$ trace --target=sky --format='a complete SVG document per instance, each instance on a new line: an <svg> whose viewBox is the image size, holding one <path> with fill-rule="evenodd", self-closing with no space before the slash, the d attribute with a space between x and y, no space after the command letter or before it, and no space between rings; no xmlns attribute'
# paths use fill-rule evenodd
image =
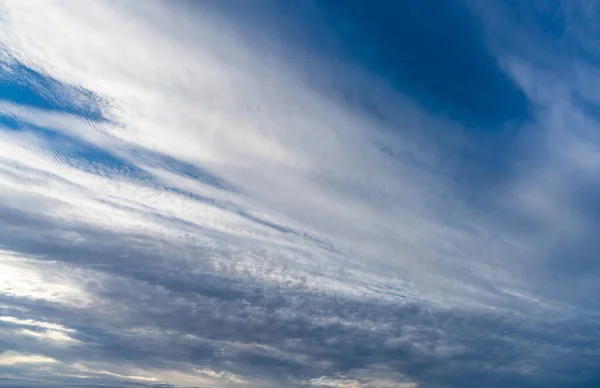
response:
<svg viewBox="0 0 600 388"><path fill-rule="evenodd" d="M587 0L435 0L379 1L347 0L66 1L4 0L0 2L0 386L16 388L53 387L343 388L600 387L600 241L600 56L599 3Z"/></svg>

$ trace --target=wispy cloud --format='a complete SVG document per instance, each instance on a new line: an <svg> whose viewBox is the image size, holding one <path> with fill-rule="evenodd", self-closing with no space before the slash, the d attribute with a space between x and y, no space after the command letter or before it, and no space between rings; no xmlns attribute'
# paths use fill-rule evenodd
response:
<svg viewBox="0 0 600 388"><path fill-rule="evenodd" d="M480 123L431 112L431 106L348 58L306 49L300 54L284 44L289 37L269 37L249 14L242 24L216 4L149 2L6 1L1 3L2 82L13 88L0 102L0 307L1 364L12 367L8 379L28 384L125 384L231 387L308 386L339 387L546 386L553 382L577 387L599 380L594 368L598 358L597 303L590 295L598 291L595 233L599 228L594 179L599 168L594 111L598 70L581 59L567 75L503 47L498 25L512 34L519 29L506 20L486 21L491 8L471 7L468 12L486 23L477 46L502 98L528 99L528 120L503 123L502 129L479 128ZM372 104L357 104L343 94L358 89L370 97ZM324 35L338 33L316 10L314 22ZM311 81L296 60L301 55L317 69ZM515 133L505 153L496 148ZM471 91L463 105L482 91ZM496 121L509 110L494 113Z"/></svg>
<svg viewBox="0 0 600 388"><path fill-rule="evenodd" d="M56 363L57 361L51 358L42 355L30 354L22 354L10 351L0 354L0 365L30 364L37 364Z"/></svg>

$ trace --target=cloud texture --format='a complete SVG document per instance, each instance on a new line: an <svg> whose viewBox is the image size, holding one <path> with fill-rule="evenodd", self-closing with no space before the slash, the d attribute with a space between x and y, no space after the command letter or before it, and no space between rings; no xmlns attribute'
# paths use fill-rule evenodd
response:
<svg viewBox="0 0 600 388"><path fill-rule="evenodd" d="M399 6L333 1L296 4L223 2L16 1L0 1L0 298L0 385L8 387L277 387L400 388L597 386L600 382L600 308L599 213L600 140L597 135L600 76L593 3L571 2L525 7L516 2L448 2L447 9L411 1Z"/></svg>

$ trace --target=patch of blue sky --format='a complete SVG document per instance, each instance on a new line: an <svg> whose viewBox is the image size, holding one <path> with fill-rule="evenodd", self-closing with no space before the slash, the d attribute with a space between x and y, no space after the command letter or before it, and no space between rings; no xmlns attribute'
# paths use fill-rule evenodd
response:
<svg viewBox="0 0 600 388"><path fill-rule="evenodd" d="M377 7L371 7L358 0L340 1L335 0L319 2L326 11L331 14L330 19L345 29L338 29L348 42L348 55L379 74L383 75L398 89L414 98L434 113L445 113L457 120L471 125L473 129L497 128L508 122L520 123L530 119L529 104L527 98L522 91L500 67L495 56L490 53L483 39L482 31L466 7L457 1L442 2L431 0L419 1L387 2Z"/></svg>
<svg viewBox="0 0 600 388"><path fill-rule="evenodd" d="M275 36L300 50L333 57L356 64L384 81L397 91L408 96L435 115L445 115L468 126L470 131L486 131L502 129L507 123L520 124L532 120L530 102L521 89L499 64L497 58L489 49L482 26L465 2L455 0L390 1L378 2L377 7L360 0L319 0L313 3L295 3L276 1L266 1L258 5L232 0L213 5L241 24L260 27L255 30L270 30L270 37ZM380 97L366 88L355 91L350 90L357 86L342 75L331 74L327 82L315 83L314 88L323 89L331 86L358 108L377 115ZM299 72L313 72L317 77L323 68L312 69L310 61L295 64ZM332 90L321 90L326 94Z"/></svg>
<svg viewBox="0 0 600 388"><path fill-rule="evenodd" d="M600 121L600 104L594 101L587 99L579 93L575 92L571 94L572 103L578 108L579 108L585 117L590 118L596 121Z"/></svg>
<svg viewBox="0 0 600 388"><path fill-rule="evenodd" d="M39 109L74 115L83 120L100 122L107 120L103 112L102 107L105 102L102 98L92 92L76 86L66 84L54 78L29 67L17 61L6 61L0 65L0 99L10 101L16 104L23 105Z"/></svg>

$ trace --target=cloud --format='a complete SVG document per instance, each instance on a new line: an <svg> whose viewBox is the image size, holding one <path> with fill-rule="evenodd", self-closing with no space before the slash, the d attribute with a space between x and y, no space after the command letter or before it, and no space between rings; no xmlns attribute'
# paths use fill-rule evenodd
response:
<svg viewBox="0 0 600 388"><path fill-rule="evenodd" d="M447 23L464 20L467 25L454 36L432 34L438 58L450 58L450 41L466 38L460 61L447 66L450 75L481 63L476 74L461 73L471 85L463 90L447 84L441 67L419 69L423 54L399 31L402 46L413 54L404 68L397 53L378 64L391 71L374 73L377 63L328 52L286 35L268 37L289 15L285 9L245 17L224 5L151 2L141 4L62 1L26 2L1 2L2 82L11 91L0 100L0 285L2 365L10 365L10 384L77 386L84 379L98 385L253 387L308 386L373 387L586 386L598 381L597 301L596 231L599 227L594 179L598 171L594 116L596 68L581 60L568 76L552 68L541 68L531 58L506 52L496 26L511 18L486 21L491 8L453 9ZM306 5L296 27L313 29L336 42L345 36L317 5ZM389 81L391 72L430 80L420 87L458 109L442 115L419 93ZM350 14L358 29L382 35L371 19L382 11L373 10L367 15ZM301 27L305 15L316 16L313 27ZM389 52L393 36L378 49ZM518 27L505 24L509 37ZM491 97L480 101L488 85ZM478 19L486 26L471 30Z"/></svg>
<svg viewBox="0 0 600 388"><path fill-rule="evenodd" d="M0 354L0 365L30 364L37 364L56 363L56 360L42 355L30 354L22 354L10 351Z"/></svg>
<svg viewBox="0 0 600 388"><path fill-rule="evenodd" d="M8 316L0 316L0 321L18 325L38 327L46 329L55 330L65 332L74 332L74 330L61 325L48 322L43 322L37 321L30 319L20 319L16 317Z"/></svg>
<svg viewBox="0 0 600 388"><path fill-rule="evenodd" d="M87 297L84 291L75 284L76 280L65 275L59 265L54 265L41 262L32 262L15 255L11 252L0 252L0 257L3 267L2 275L0 275L0 283L3 295L35 299L39 299L68 304L79 304L87 302ZM35 322L35 320L25 320L19 322Z"/></svg>
<svg viewBox="0 0 600 388"><path fill-rule="evenodd" d="M47 330L42 332L38 331L34 331L29 329L20 329L16 331L15 330L14 334L28 336L36 338L42 341L47 341L60 344L69 345L79 342L63 332L59 331L51 330Z"/></svg>

